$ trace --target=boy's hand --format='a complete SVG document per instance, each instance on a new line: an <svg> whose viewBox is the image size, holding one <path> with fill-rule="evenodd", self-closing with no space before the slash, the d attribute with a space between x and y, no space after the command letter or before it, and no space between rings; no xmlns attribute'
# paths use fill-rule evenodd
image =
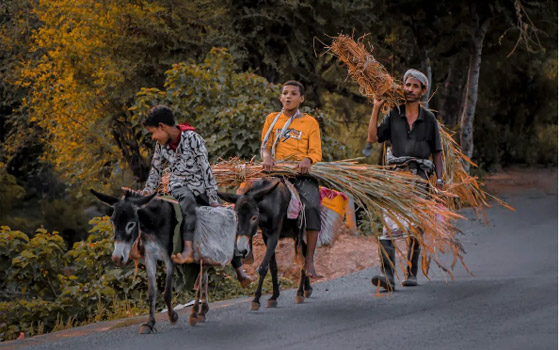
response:
<svg viewBox="0 0 560 350"><path fill-rule="evenodd" d="M273 161L272 157L264 157L262 165L263 165L263 170L266 171L272 171L275 164L274 163L274 159Z"/></svg>
<svg viewBox="0 0 560 350"><path fill-rule="evenodd" d="M141 192L144 196L148 196L152 194L153 192L154 191L147 189L142 190Z"/></svg>
<svg viewBox="0 0 560 350"><path fill-rule="evenodd" d="M300 169L300 173L304 174L308 174L310 169L311 163L311 162L310 158L304 158L296 165L296 169Z"/></svg>

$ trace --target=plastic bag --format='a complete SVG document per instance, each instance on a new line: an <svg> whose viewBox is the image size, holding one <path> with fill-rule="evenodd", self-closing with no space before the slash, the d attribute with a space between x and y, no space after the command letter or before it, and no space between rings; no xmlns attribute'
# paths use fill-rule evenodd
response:
<svg viewBox="0 0 560 350"><path fill-rule="evenodd" d="M237 225L237 219L233 209L224 207L213 207L203 206L197 208L197 225L194 233L193 242L194 257L195 261L200 261L202 258L206 264L219 265L223 267L229 263L233 257Z"/></svg>
<svg viewBox="0 0 560 350"><path fill-rule="evenodd" d="M320 208L321 218L321 229L318 237L317 246L331 245L344 224L344 217L349 198L344 193L329 189L324 187L320 187L320 192L321 204Z"/></svg>

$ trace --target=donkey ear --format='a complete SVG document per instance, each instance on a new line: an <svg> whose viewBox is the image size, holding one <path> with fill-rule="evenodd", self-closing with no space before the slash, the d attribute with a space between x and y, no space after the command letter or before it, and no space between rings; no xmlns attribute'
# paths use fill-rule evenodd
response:
<svg viewBox="0 0 560 350"><path fill-rule="evenodd" d="M94 195L102 202L107 205L112 207L115 203L119 201L119 199L115 198L110 196L96 191L92 189L90 189L90 192Z"/></svg>
<svg viewBox="0 0 560 350"><path fill-rule="evenodd" d="M250 194L254 199L258 201L262 199L263 197L271 192L279 185L280 181L279 179L276 180L271 182L262 188L259 189L255 191L251 191Z"/></svg>
<svg viewBox="0 0 560 350"><path fill-rule="evenodd" d="M135 198L133 201L134 204L139 207L144 207L159 193L155 192L149 195L138 198Z"/></svg>
<svg viewBox="0 0 560 350"><path fill-rule="evenodd" d="M230 203L235 204L237 203L237 200L242 196L233 193L219 192L218 191L218 196L223 200Z"/></svg>

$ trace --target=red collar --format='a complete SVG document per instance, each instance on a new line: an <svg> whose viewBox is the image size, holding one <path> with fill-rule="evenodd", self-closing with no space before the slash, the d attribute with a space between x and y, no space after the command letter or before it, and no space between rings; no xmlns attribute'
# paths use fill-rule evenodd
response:
<svg viewBox="0 0 560 350"><path fill-rule="evenodd" d="M193 131L196 129L189 124L187 123L183 123L177 125L180 131L179 135L173 141L169 143L169 147L175 152L181 139L182 132L190 130Z"/></svg>

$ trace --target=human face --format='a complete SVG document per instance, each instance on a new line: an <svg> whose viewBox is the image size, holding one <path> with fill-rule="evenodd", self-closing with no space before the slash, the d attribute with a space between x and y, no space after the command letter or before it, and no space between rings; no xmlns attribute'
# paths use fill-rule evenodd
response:
<svg viewBox="0 0 560 350"><path fill-rule="evenodd" d="M285 85L282 89L280 100L285 111L295 111L304 100L304 97L300 93L299 87L291 85Z"/></svg>
<svg viewBox="0 0 560 350"><path fill-rule="evenodd" d="M405 82L405 92L406 102L408 103L415 102L419 101L422 96L424 95L425 91L426 90L422 88L420 81L412 77L408 77Z"/></svg>
<svg viewBox="0 0 560 350"><path fill-rule="evenodd" d="M147 126L145 127L147 131L151 134L151 138L153 141L157 141L160 145L165 145L170 142L170 137L169 133L167 129L168 126L162 123L160 123L157 127L151 126Z"/></svg>

